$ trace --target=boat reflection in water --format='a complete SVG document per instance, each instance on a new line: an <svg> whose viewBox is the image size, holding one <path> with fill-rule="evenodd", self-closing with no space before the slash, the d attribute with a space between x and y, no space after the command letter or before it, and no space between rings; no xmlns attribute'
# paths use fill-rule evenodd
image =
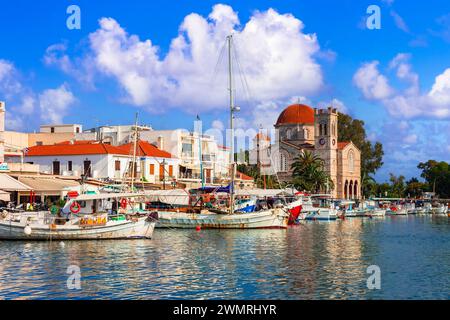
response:
<svg viewBox="0 0 450 320"><path fill-rule="evenodd" d="M199 232L187 229L172 230L163 228L154 233L153 241L94 241L90 242L66 241L63 246L58 242L2 242L3 258L0 264L0 299L20 298L51 299L76 298L102 299L106 297L113 299L365 299L369 298L396 299L439 299L448 297L450 261L445 254L450 232L450 224L447 217L433 216L411 216L407 217L371 219L353 219L311 223L307 222L285 229L259 230L204 230ZM367 267L378 264L382 273L382 290L367 290ZM79 266L81 273L81 290L67 290L67 268L72 265ZM428 271L425 276L420 270Z"/></svg>

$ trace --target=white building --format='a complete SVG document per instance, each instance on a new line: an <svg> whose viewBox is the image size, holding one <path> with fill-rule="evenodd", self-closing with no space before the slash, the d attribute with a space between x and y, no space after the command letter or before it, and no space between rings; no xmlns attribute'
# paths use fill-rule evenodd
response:
<svg viewBox="0 0 450 320"><path fill-rule="evenodd" d="M128 143L132 141L132 138L135 131L135 125L116 125L114 126L102 126L94 128L89 129L77 134L76 137L77 140L96 140L111 144L116 146ZM153 130L148 126L138 125L137 128L139 132L144 132Z"/></svg>
<svg viewBox="0 0 450 320"><path fill-rule="evenodd" d="M169 183L176 182L179 174L179 159L167 152L159 149L155 146L145 141L139 140L136 146L136 157L137 161L136 163L135 176L137 180L158 184L163 183ZM132 157L134 152L134 143L129 143L118 147Z"/></svg>
<svg viewBox="0 0 450 320"><path fill-rule="evenodd" d="M113 179L118 180L130 178L133 158L133 145L129 144L120 146L112 146L107 144L89 141L77 141L73 142L67 142L51 145L34 146L29 148L24 158L24 162L34 164L38 164L42 173L65 176L81 177L82 175L98 179ZM178 160L171 156L169 153L162 151L146 142L140 141L138 144L136 155L135 175L136 181L140 180L155 183L160 183L172 181L178 174ZM9 162L20 162L20 157L10 157Z"/></svg>
<svg viewBox="0 0 450 320"><path fill-rule="evenodd" d="M50 124L46 125L41 125L40 128L40 133L81 133L82 131L82 125L78 124Z"/></svg>
<svg viewBox="0 0 450 320"><path fill-rule="evenodd" d="M183 182L201 182L201 166L203 170L203 178L206 183L220 183L224 175L227 175L229 168L229 150L218 146L217 142L213 136L196 133L181 129L173 130L156 130L140 132L140 138L158 146L159 149L167 151L179 159L179 180Z"/></svg>
<svg viewBox="0 0 450 320"><path fill-rule="evenodd" d="M52 145L45 145L29 147L27 152L24 156L24 163L38 164L40 168L40 172L55 175L80 177L83 175L90 177L99 179L114 178L118 179L124 175L130 161L130 156L123 150L117 147L105 144L88 142L76 142L59 143ZM20 157L9 157L8 162L16 162L20 161Z"/></svg>

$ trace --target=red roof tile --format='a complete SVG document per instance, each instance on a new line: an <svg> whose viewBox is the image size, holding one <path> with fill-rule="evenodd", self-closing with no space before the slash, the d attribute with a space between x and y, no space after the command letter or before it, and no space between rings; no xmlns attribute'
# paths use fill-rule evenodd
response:
<svg viewBox="0 0 450 320"><path fill-rule="evenodd" d="M65 144L45 145L29 147L26 156L43 156L82 155L106 154L110 154L129 155L124 150L118 147L112 146L108 144L96 143L92 143L90 144Z"/></svg>
<svg viewBox="0 0 450 320"><path fill-rule="evenodd" d="M314 109L306 105L302 104L294 104L289 106L285 109L283 111L278 118L276 126L287 124L314 124Z"/></svg>
<svg viewBox="0 0 450 320"><path fill-rule="evenodd" d="M349 142L338 142L338 149L343 149L349 144L351 143Z"/></svg>
<svg viewBox="0 0 450 320"><path fill-rule="evenodd" d="M136 150L136 155L139 156L160 157L158 158L173 158L173 156L169 153L163 150L158 149L157 147L145 141L140 140L138 143ZM133 155L133 148L134 144L132 143L122 145L118 147L125 152L130 155Z"/></svg>
<svg viewBox="0 0 450 320"><path fill-rule="evenodd" d="M254 178L251 177L245 174L238 171L236 173L237 178L243 180L249 180L254 181Z"/></svg>

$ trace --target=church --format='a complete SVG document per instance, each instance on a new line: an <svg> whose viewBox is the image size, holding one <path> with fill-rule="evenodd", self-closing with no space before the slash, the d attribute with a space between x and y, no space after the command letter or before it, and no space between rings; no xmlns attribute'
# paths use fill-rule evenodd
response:
<svg viewBox="0 0 450 320"><path fill-rule="evenodd" d="M275 143L272 143L270 138L262 132L258 133L253 140L253 148L250 152L250 162L260 166L262 174L271 175L276 174L280 182L288 182L292 180L292 164L297 156L306 149L321 158L324 162L324 169L329 174L334 185L334 190L327 190L334 198L345 199L359 199L361 195L361 151L350 141L338 141L338 113L335 108L315 109L303 104L293 104L284 109L279 116L275 125Z"/></svg>

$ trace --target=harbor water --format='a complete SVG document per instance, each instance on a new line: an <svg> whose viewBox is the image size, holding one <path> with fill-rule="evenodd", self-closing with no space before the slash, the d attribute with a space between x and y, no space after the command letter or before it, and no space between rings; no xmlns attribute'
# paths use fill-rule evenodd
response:
<svg viewBox="0 0 450 320"><path fill-rule="evenodd" d="M450 299L450 219L446 216L395 216L382 218L358 218L329 222L309 222L283 230L172 230L156 229L153 240L41 242L0 242L1 251L0 270L0 299ZM367 280L372 274L366 271L369 266L378 266L380 271L380 289L368 289ZM80 288L68 288L70 265L80 269Z"/></svg>

